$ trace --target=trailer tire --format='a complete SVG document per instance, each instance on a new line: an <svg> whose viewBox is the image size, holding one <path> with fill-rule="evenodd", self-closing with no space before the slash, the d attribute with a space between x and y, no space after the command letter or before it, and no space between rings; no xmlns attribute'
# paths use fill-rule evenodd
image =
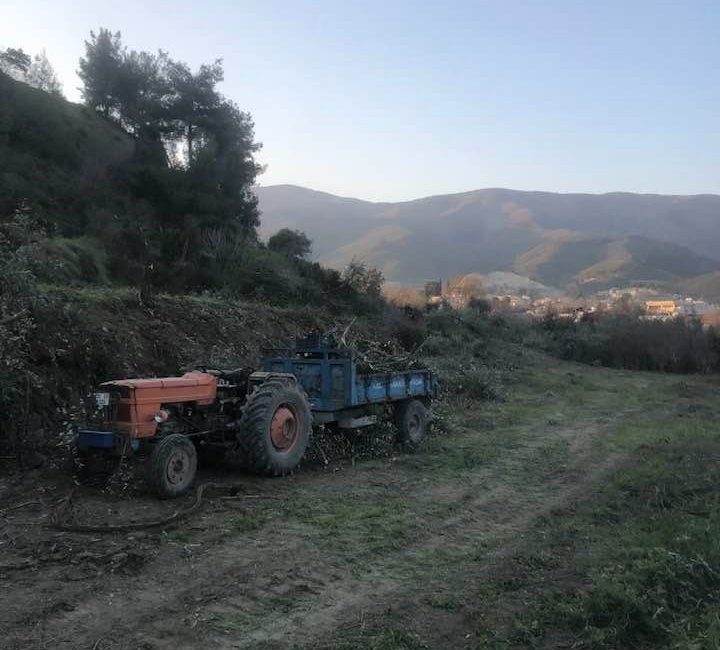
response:
<svg viewBox="0 0 720 650"><path fill-rule="evenodd" d="M147 481L151 489L161 498L172 498L180 496L188 491L192 485L197 471L197 451L191 439L181 434L171 434L161 439L155 446L147 462Z"/></svg>
<svg viewBox="0 0 720 650"><path fill-rule="evenodd" d="M243 411L238 434L238 446L244 457L244 464L252 471L260 475L282 476L292 472L304 456L310 439L312 424L312 416L307 398L301 387L293 380L270 379L262 384L249 396Z"/></svg>
<svg viewBox="0 0 720 650"><path fill-rule="evenodd" d="M402 444L414 447L420 444L426 432L428 419L428 413L426 408L421 401L413 399L401 401L395 408L394 416L396 425L398 432L398 439Z"/></svg>

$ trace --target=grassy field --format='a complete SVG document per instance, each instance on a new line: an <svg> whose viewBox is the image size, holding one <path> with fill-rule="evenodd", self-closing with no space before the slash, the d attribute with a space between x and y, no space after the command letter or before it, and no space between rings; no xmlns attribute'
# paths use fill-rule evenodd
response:
<svg viewBox="0 0 720 650"><path fill-rule="evenodd" d="M435 435L421 451L394 461L392 487L371 484L334 499L323 486L309 492L300 510L284 509L279 516L306 524L304 535L354 566L359 580L387 585L398 598L383 613L369 613L330 640L297 647L433 648L438 647L494 648L537 647L621 648L720 648L719 626L720 564L718 484L720 445L716 424L720 406L715 380L613 371L556 362L525 352L525 369L514 372L503 402L480 405L461 398L445 406L452 415L448 435Z"/></svg>
<svg viewBox="0 0 720 650"><path fill-rule="evenodd" d="M3 574L0 629L13 648L59 647L124 648L193 648L199 643L218 648L375 649L463 648L472 649L545 648L718 648L720 643L720 509L718 481L720 453L718 378L616 371L561 362L518 345L506 345L499 351L430 348L429 362L453 385L451 394L439 405L434 432L420 449L306 466L291 478L274 481L222 473L219 479L244 486L239 496L210 500L198 517L173 530L111 540L136 558L121 570L103 565L83 576L89 539L81 535L63 535L70 549L64 562L41 562L42 571ZM142 495L116 500L86 492L84 515L113 508L118 518L132 509L168 507ZM34 625L22 627L19 607L32 610ZM27 554L48 541L27 542ZM219 476L208 469L201 480Z"/></svg>

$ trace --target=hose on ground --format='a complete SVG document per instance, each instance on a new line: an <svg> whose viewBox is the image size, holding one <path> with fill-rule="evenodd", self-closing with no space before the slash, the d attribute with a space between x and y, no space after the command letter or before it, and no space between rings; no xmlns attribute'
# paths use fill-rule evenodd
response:
<svg viewBox="0 0 720 650"><path fill-rule="evenodd" d="M62 501L52 513L50 522L48 526L53 529L65 532L86 533L109 533L128 532L159 527L165 527L176 524L198 510L202 502L204 493L210 489L238 490L240 486L210 482L206 482L198 487L194 502L187 508L178 510L164 518L138 522L130 522L122 524L114 524L100 525L68 523L66 519L67 512L71 506L74 494L74 490Z"/></svg>

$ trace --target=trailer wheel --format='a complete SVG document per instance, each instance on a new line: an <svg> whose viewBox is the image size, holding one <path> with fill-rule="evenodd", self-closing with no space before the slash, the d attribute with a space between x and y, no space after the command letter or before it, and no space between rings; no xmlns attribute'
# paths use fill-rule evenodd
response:
<svg viewBox="0 0 720 650"><path fill-rule="evenodd" d="M173 498L182 495L192 486L197 470L197 452L194 444L189 438L181 434L171 434L161 440L154 448L147 462L147 478L150 488L161 498Z"/></svg>
<svg viewBox="0 0 720 650"><path fill-rule="evenodd" d="M418 445L424 437L427 427L428 414L426 408L420 401L411 399L400 402L395 408L395 423L398 430L398 440L403 444L414 446Z"/></svg>
<svg viewBox="0 0 720 650"><path fill-rule="evenodd" d="M243 412L238 435L238 445L245 456L245 463L250 470L259 474L274 476L281 476L290 473L298 464L304 455L310 439L312 418L308 400L302 388L292 381L272 379L260 385L249 397Z"/></svg>

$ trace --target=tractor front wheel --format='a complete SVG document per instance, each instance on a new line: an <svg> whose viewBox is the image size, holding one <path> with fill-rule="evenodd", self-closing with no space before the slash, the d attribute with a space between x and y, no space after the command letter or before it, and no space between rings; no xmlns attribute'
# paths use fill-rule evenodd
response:
<svg viewBox="0 0 720 650"><path fill-rule="evenodd" d="M250 470L262 475L279 476L288 474L298 465L305 453L311 436L312 417L307 398L302 388L292 381L272 379L260 385L250 396L244 408L238 435L239 448L245 457L244 462Z"/></svg>
<svg viewBox="0 0 720 650"><path fill-rule="evenodd" d="M416 446L420 443L424 436L427 428L428 415L426 407L419 400L407 400L399 403L395 408L395 422L398 432L398 440L403 444L411 446Z"/></svg>
<svg viewBox="0 0 720 650"><path fill-rule="evenodd" d="M182 495L192 486L197 470L197 453L194 443L187 437L180 434L171 434L159 441L153 450L147 463L147 478L150 488L161 498L173 498Z"/></svg>

